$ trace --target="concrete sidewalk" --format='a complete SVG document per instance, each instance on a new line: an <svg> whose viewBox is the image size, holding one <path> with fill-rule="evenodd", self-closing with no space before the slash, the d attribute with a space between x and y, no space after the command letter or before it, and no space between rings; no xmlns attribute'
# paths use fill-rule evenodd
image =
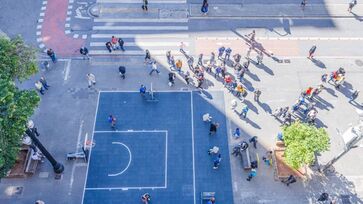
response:
<svg viewBox="0 0 363 204"><path fill-rule="evenodd" d="M358 18L362 17L363 11L363 5L358 5L353 8L354 13L350 13L347 11L348 7L348 4L308 4L303 11L299 4L272 4L268 5L258 4L243 4L245 5L237 4L210 4L209 8L209 12L207 16L203 16L201 13L201 4L190 4L190 17L257 17L282 17L280 16L289 17L347 17Z"/></svg>

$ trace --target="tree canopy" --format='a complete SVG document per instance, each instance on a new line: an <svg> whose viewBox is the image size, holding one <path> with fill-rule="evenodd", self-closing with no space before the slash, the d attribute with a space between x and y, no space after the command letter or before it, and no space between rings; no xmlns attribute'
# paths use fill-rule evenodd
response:
<svg viewBox="0 0 363 204"><path fill-rule="evenodd" d="M297 169L306 164L309 165L313 163L315 159L315 153L323 152L328 150L330 146L330 141L329 136L324 128L317 128L314 126L306 123L296 122L291 125L283 127L283 136L286 147L285 153L285 157L288 164Z"/></svg>
<svg viewBox="0 0 363 204"><path fill-rule="evenodd" d="M0 177L3 177L14 164L21 144L21 138L25 131L27 121L31 115L32 115L40 100L38 94L33 90L21 90L16 87L15 80L23 81L38 71L36 60L35 49L32 48L26 45L20 37L17 37L13 39L7 39L0 36L0 115Z"/></svg>

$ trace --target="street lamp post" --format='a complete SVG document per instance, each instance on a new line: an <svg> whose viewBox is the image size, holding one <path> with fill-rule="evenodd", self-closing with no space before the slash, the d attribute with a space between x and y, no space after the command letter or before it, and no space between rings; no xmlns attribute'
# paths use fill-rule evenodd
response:
<svg viewBox="0 0 363 204"><path fill-rule="evenodd" d="M57 162L54 158L47 150L38 139L34 133L34 131L32 131L32 127L28 125L27 130L26 128L26 133L32 140L35 146L37 146L39 149L52 165L53 167L53 169L56 174L60 174L64 171L64 167L62 163ZM30 124L33 124L31 120L31 122L29 121Z"/></svg>
<svg viewBox="0 0 363 204"><path fill-rule="evenodd" d="M360 140L363 139L363 111L357 110L357 112L359 116L359 124L353 127L348 128L348 129L342 136L345 143L345 147L343 151L339 154L336 156L325 165L323 167L320 171L324 172L337 161L343 156L351 149L355 147Z"/></svg>

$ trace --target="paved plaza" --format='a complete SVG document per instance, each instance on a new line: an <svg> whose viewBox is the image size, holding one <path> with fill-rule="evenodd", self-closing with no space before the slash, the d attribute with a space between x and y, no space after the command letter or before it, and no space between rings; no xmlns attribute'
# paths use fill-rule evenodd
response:
<svg viewBox="0 0 363 204"><path fill-rule="evenodd" d="M337 161L327 173L323 174L317 171L318 166L322 166L344 150L345 144L341 134L359 121L357 110L363 110L363 97L361 92L354 104L348 101L355 90L363 90L363 5L359 0L352 13L348 13L348 0L326 0L308 1L303 11L298 0L208 0L209 10L208 15L201 15L201 0L149 0L147 12L142 10L142 0L62 0L15 3L9 0L3 0L0 7L0 32L12 37L19 34L30 44L37 47L39 64L47 60L50 64L49 69L40 68L39 73L18 85L21 89L33 89L35 81L44 75L51 87L42 95L40 104L32 118L41 134L39 139L54 157L65 166L65 170L61 177L56 179L51 164L47 161L39 165L35 174L26 178L2 178L0 182L0 204L11 204L35 203L38 198L48 204L96 204L103 203L142 204L141 196L148 192L151 196L151 204L185 203L190 204L208 203L202 197L203 192L215 192L216 203L226 204L283 203L290 204L320 203L317 198L325 192L338 203L363 203L363 146L362 142ZM302 91L321 84L321 76L335 71L341 67L345 69L346 80L338 90L328 82L315 101L318 113L316 126L326 128L330 138L330 149L317 157L317 165L311 167L308 178L287 186L277 179L275 168L263 164L262 156L275 147L276 137L281 130L281 123L271 115L277 107L293 106ZM241 101L234 93L228 90L223 78L215 76L215 69L210 72L204 71L204 81L198 89L198 79L188 67L188 57L193 57L196 66L199 54L203 54L202 65L207 66L213 51L218 56L218 49L223 46L232 49L231 60L226 61L226 74L237 79L232 56L238 53L242 56L241 63L246 62L248 50L252 46L249 56L250 64L241 82L247 91L247 96ZM259 161L257 176L246 182L249 172L244 170L240 158L232 155L233 147L254 137L258 137L257 148L249 147L251 158ZM66 160L67 153L78 151L87 140L92 143L89 154L89 160ZM125 52L119 49L109 52L105 45L113 36L124 39ZM182 61L181 73L169 65L166 56L168 50L177 62ZM148 49L160 72L150 74L153 66L144 60ZM58 57L57 63L52 63L44 51L48 48L53 48ZM90 59L84 59L78 50L82 46L88 47ZM95 75L96 83L90 87L86 77L89 72ZM209 135L210 126L214 121L219 125L215 135ZM308 59L309 50L313 45L317 47L314 58ZM126 66L126 78L120 77L119 66ZM262 93L258 102L254 100L254 92L258 88ZM115 127L110 127L109 115L116 117ZM238 127L241 131L241 137L235 138L232 132ZM212 116L211 122L203 121L203 116L206 112ZM240 115L246 105L249 109L246 119ZM141 85L147 86L145 95L138 93ZM216 145L220 151L216 154L207 154ZM262 63L258 64L257 56L261 51L264 57ZM169 83L169 73L175 73L175 82ZM254 43L248 36L254 29L256 34ZM186 73L190 72L190 84L185 81ZM219 153L222 158L214 170ZM232 108L232 101L237 101L236 107ZM13 10L17 10L20 14L14 15ZM181 47L186 53L180 52Z"/></svg>

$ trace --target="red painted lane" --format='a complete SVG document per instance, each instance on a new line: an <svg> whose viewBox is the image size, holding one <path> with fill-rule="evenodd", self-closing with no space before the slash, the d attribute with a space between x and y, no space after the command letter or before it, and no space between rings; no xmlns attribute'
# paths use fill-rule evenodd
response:
<svg viewBox="0 0 363 204"><path fill-rule="evenodd" d="M51 48L54 50L58 57L68 57L72 56L79 55L79 49L86 41L82 39L76 39L71 36L67 36L65 33L65 25L67 14L68 4L68 0L49 0L46 6L45 14L44 19L42 26L42 30L41 35L43 42L47 48Z"/></svg>

